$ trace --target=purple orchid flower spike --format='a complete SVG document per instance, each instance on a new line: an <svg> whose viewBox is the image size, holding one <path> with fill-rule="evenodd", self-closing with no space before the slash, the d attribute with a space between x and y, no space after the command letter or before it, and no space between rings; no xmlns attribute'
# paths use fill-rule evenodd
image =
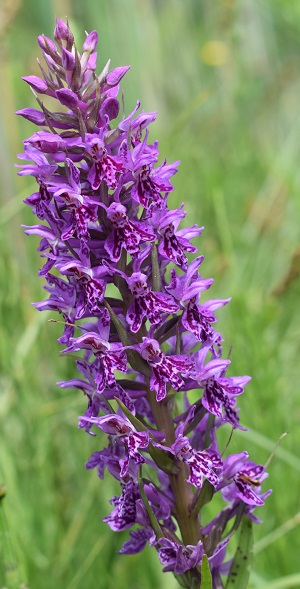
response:
<svg viewBox="0 0 300 589"><path fill-rule="evenodd" d="M262 484L267 475L264 467L250 461L247 452L232 454L219 450L218 431L225 425L241 429L237 401L251 377L227 375L231 360L222 357L222 335L215 330L215 311L228 303L231 298L202 300L214 279L203 277L198 270L204 259L191 241L202 234L203 227L181 225L186 215L183 206L169 205L173 189L171 178L177 173L179 161L169 164L160 155L157 141L149 141L149 128L157 113L140 110L140 101L127 117L118 97L121 83L130 66L117 67L110 72L108 62L100 73L96 73L98 36L96 30L88 33L80 51L68 24L58 18L53 40L42 35L37 39L44 58L41 77L27 76L23 78L36 95L49 96L56 107L50 111L37 97L37 108L23 108L16 113L35 125L35 132L25 141L18 175L34 177L38 189L24 200L40 221L30 227L24 226L26 235L38 235L41 240L38 250L44 263L38 275L45 279L48 299L34 304L38 310L50 310L60 314L65 324L59 343L64 345L63 353L76 354L77 375L56 384L63 389L71 388L82 392L87 400L87 408L79 418L79 430L95 437L95 426L107 436L107 443L92 453L86 464L87 470L96 469L101 480L108 473L120 482L120 494L111 500L113 510L104 520L113 531L131 530L119 553L136 554L149 543L156 550L164 571L172 571L183 588L198 589L202 586L203 563L209 563L212 589L222 589L225 577L239 585L226 558L227 546L240 521L259 522L254 510L264 503L270 491L262 491ZM214 518L203 526L202 510L217 496L226 504L220 512L213 506ZM246 555L240 569L245 578ZM190 262L188 254L198 254Z"/></svg>

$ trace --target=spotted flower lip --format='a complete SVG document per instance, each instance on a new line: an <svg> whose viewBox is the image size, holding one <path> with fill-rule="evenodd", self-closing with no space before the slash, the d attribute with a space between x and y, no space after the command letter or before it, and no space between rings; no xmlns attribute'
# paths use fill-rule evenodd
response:
<svg viewBox="0 0 300 589"><path fill-rule="evenodd" d="M212 577L212 589L221 589L224 576L230 575L230 562L225 562L227 546L242 515L258 523L254 510L262 505L271 491L262 491L262 484L267 475L263 466L250 461L247 451L228 455L229 447L220 453L218 430L225 425L241 429L238 401L251 377L231 375L231 361L222 355L223 336L215 329L217 310L229 302L230 298L207 298L214 281L201 272L204 259L193 242L205 229L197 225L186 226L184 205L172 204L173 177L178 171L179 161L169 162L160 154L158 141L150 139L149 128L158 113L141 110L140 100L127 116L125 102L119 100L120 85L130 66L111 68L109 60L100 73L96 74L98 33L94 30L87 35L80 49L67 22L57 19L53 39L40 34L38 41L44 60L41 76L28 75L23 78L36 95L49 96L56 105L51 111L38 99L37 108L23 108L16 113L35 125L35 132L25 141L18 172L19 176L32 176L38 188L24 200L39 220L32 226L23 225L26 235L40 236L39 250L43 263L38 275L45 280L46 299L33 304L37 309L59 313L65 328L58 342L64 346L62 353L76 358L77 373L56 384L63 390L74 389L83 393L88 405L78 420L79 431L94 436L101 429L100 443L85 464L88 470L96 469L100 480L108 473L120 482L120 494L112 497L112 511L104 520L114 532L131 529L119 553L136 554L149 543L157 552L164 571L172 571L180 584L188 589L199 586L203 555L207 554ZM202 516L202 509L219 494L226 506L216 514L215 504ZM215 513L213 520L206 521L209 512ZM101 447L104 434L108 439Z"/></svg>
<svg viewBox="0 0 300 589"><path fill-rule="evenodd" d="M131 221L126 213L126 207L117 203L112 203L107 210L107 217L112 224L113 228L106 240L104 246L111 259L116 262L120 259L123 248L131 255L138 254L140 250L140 244L144 242L153 242L155 239L155 235L151 229L144 223L137 221Z"/></svg>
<svg viewBox="0 0 300 589"><path fill-rule="evenodd" d="M189 477L185 480L201 490L203 483L203 479L205 478L215 487L217 487L219 482L217 471L222 470L222 460L219 454L213 450L195 451L192 447L188 438L180 434L170 449L179 460L188 465L190 472Z"/></svg>
<svg viewBox="0 0 300 589"><path fill-rule="evenodd" d="M187 356L180 355L172 356L166 356L161 350L157 341L149 338L143 338L143 342L139 347L142 356L152 368L150 383L151 390L156 391L156 399L158 402L163 400L166 396L167 392L166 385L168 381L175 390L180 390L180 389L184 383L183 377L187 376L193 367L193 361Z"/></svg>
<svg viewBox="0 0 300 589"><path fill-rule="evenodd" d="M123 485L121 497L113 497L111 502L114 508L109 516L102 519L106 522L113 531L121 531L129 528L136 523L136 503L140 495L138 485L130 480L127 484Z"/></svg>
<svg viewBox="0 0 300 589"><path fill-rule="evenodd" d="M94 134L86 134L86 150L91 156L94 162L88 174L88 180L90 181L91 185L94 190L98 189L103 180L111 190L117 188L117 174L122 174L125 170L121 158L109 155L105 146L104 141Z"/></svg>
<svg viewBox="0 0 300 589"><path fill-rule="evenodd" d="M72 260L61 265L57 264L62 275L66 275L71 278L72 276L76 282L79 283L82 290L82 298L78 301L77 312L77 317L84 316L87 307L91 313L96 313L100 312L99 304L104 301L104 296L108 280L109 280L109 271L107 267L103 267L93 269L85 266L79 261Z"/></svg>

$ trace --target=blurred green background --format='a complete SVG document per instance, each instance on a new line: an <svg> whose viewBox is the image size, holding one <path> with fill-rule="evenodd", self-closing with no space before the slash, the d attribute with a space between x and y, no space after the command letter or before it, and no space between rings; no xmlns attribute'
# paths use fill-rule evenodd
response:
<svg viewBox="0 0 300 589"><path fill-rule="evenodd" d="M264 489L273 487L273 494L258 512L264 523L255 530L255 558L250 587L260 589L300 587L299 559L300 543L300 455L299 356L300 316L298 307L300 280L299 207L300 179L299 163L300 139L300 0L56 0L0 1L1 156L0 271L1 353L0 437L1 447L0 483L8 489L0 511L0 586L14 589L23 585L32 589L163 589L173 589L177 586L171 574L162 575L156 553L152 548L137 556L116 555L128 534L114 534L100 519L111 510L108 500L119 489L109 477L100 482L95 472L85 470L84 463L92 452L102 447L102 439L93 439L77 429L77 417L87 406L79 392L59 390L54 382L72 377L74 370L72 358L60 358L56 339L62 329L32 308L30 303L45 298L41 280L36 277L40 263L36 251L38 240L24 236L20 225L36 222L21 201L34 189L32 180L17 177L12 166L22 148L21 141L37 129L12 113L35 103L28 86L19 80L22 75L38 74L36 56L40 54L36 41L37 34L52 36L56 17L68 16L79 47L84 38L84 31L99 30L99 71L110 56L113 66L129 64L133 67L122 82L128 114L140 97L143 108L160 112L151 134L160 140L161 153L170 162L179 158L182 163L174 181L177 190L170 197L174 207L185 200L188 223L204 224L206 229L199 241L200 252L206 256L202 275L214 277L213 297L233 297L231 304L219 312L225 355L233 345L231 374L250 374L254 378L240 402L242 423L250 431L234 433L230 451L249 450L253 461L265 463L282 432L288 432L269 467L270 477Z"/></svg>

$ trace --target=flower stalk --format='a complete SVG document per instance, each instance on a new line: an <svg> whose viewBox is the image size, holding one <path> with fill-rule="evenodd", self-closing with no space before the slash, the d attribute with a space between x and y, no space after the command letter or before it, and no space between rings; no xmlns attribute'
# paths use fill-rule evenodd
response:
<svg viewBox="0 0 300 589"><path fill-rule="evenodd" d="M24 201L38 218L37 224L25 228L25 233L40 235L40 254L45 263L39 272L46 282L47 300L33 304L41 311L48 309L62 315L64 327L59 343L64 346L63 353L75 355L78 374L71 380L57 383L61 388L81 389L88 401L87 411L79 419L79 428L94 436L98 428L107 434L108 445L91 455L85 467L96 468L101 480L106 470L120 482L120 495L112 498L113 511L103 520L115 531L130 529L129 538L120 550L121 555L140 552L148 542L156 549L164 571L172 571L181 586L186 588L223 587L231 565L226 559L227 544L241 523L243 550L251 550L248 535L249 521L259 521L253 512L271 492L262 493L261 485L267 474L264 467L250 461L247 452L221 455L218 445L218 429L229 423L233 429L241 428L236 403L251 377L246 376L227 376L230 360L222 357L222 335L215 330L215 311L231 299L200 299L214 281L201 275L199 270L204 258L200 255L189 261L187 254L196 254L197 249L191 241L204 230L197 226L179 227L186 214L183 208L168 208L173 185L169 179L177 172L179 162L159 161L158 142L149 143L149 128L157 113L140 110L140 101L128 116L121 112L118 97L120 83L129 66L111 69L108 61L99 76L96 72L98 35L94 30L87 36L79 54L69 24L59 19L56 24L53 41L43 35L37 38L45 61L40 65L41 75L24 77L36 97L39 109L26 108L16 113L40 128L25 143L19 175L32 175L37 181L37 190ZM225 504L220 513L209 508L218 494ZM240 574L240 589L246 588L247 571ZM49 97L57 103L56 109L48 108ZM197 391L197 402L192 401L191 391Z"/></svg>

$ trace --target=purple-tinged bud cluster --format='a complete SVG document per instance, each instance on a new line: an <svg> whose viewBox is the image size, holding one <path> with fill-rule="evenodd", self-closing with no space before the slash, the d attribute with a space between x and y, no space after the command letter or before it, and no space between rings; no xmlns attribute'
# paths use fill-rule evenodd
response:
<svg viewBox="0 0 300 589"><path fill-rule="evenodd" d="M246 376L225 376L231 360L222 358L222 337L215 329L215 310L228 303L230 299L200 300L202 293L211 287L213 279L202 277L199 271L203 255L190 262L186 255L198 251L191 241L204 229L197 226L179 228L185 213L182 205L177 209L168 209L168 198L173 189L170 179L177 171L178 163L159 163L158 143L148 141L148 127L155 119L156 113L139 112L140 102L127 118L120 110L118 95L120 81L129 68L125 66L109 71L109 61L100 74L95 75L97 36L95 30L88 35L79 54L69 25L58 19L54 34L55 42L44 36L38 38L46 66L41 66L41 77L29 76L24 78L35 94L40 109L26 108L17 113L41 128L24 142L24 153L18 157L29 162L21 166L20 175L32 175L36 180L39 189L25 200L39 220L38 224L25 228L25 233L39 235L41 239L39 250L45 263L39 274L46 279L48 299L35 304L38 310L48 309L60 313L66 326L58 342L65 345L64 353L78 354L77 369L81 375L58 385L82 390L88 401L86 413L79 418L79 426L91 434L94 426L107 434L108 445L93 454L86 464L88 469L97 468L99 477L103 479L105 468L120 482L121 494L111 500L113 510L104 520L114 532L134 527L120 552L128 555L141 551L148 542L155 547L165 571L173 571L183 587L200 587L203 555L207 554L214 588L221 588L231 563L225 563L227 546L244 513L255 522L254 507L262 505L270 490L262 495L261 484L267 475L263 466L250 462L246 452L229 456L227 448L221 452L218 446L217 431L224 424L240 429L236 399L250 379ZM207 524L206 506L218 494L225 507ZM57 101L57 110L47 108L48 97ZM234 523L228 532L228 524L234 517Z"/></svg>

